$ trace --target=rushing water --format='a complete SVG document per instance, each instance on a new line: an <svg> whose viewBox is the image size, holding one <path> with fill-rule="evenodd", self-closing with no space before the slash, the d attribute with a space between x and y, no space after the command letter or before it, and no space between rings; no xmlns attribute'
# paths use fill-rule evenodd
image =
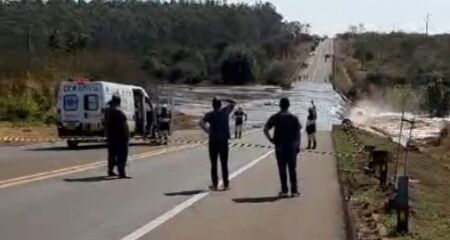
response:
<svg viewBox="0 0 450 240"><path fill-rule="evenodd" d="M218 87L209 87L203 86L194 88L182 85L174 85L166 86L165 92L175 99L175 106L176 110L186 114L201 117L206 112L211 110L211 100L214 96L227 97L232 97L240 100L239 106L243 107L249 118L247 123L247 127L253 128L262 126L272 114L276 113L279 109L278 104L279 99L284 96L289 97L291 101L291 111L298 116L303 123L306 121L307 111L311 104L311 100L314 100L318 113L318 118L317 122L319 130L331 130L332 124L338 124L344 110L345 103L337 93L333 89L331 84L321 84L305 82L296 82L291 90L283 90L277 87L269 86L262 86L226 87L222 86Z"/></svg>
<svg viewBox="0 0 450 240"><path fill-rule="evenodd" d="M359 127L375 133L381 134L390 138L395 141L405 145L409 137L411 126L409 122L404 122L402 134L399 139L402 113L390 111L385 106L381 106L367 101L363 101L356 104L349 112L349 117L355 125ZM414 124L411 133L411 139L417 143L425 143L439 136L442 128L450 122L450 118L429 118L425 116L416 115L409 113L405 113L404 118L408 120L414 120Z"/></svg>
<svg viewBox="0 0 450 240"><path fill-rule="evenodd" d="M332 53L333 49L333 44L332 40L326 40L319 45L316 50L307 61L310 65L298 73L297 79L302 81L294 82L290 90L283 90L277 87L260 85L252 86L228 87L230 86L203 86L169 85L164 87L163 92L175 99L175 109L186 114L200 117L206 112L211 110L211 100L214 96L225 97L232 97L240 100L239 104L248 115L249 119L247 123L247 128L262 127L270 116L278 111L278 102L281 97L285 96L290 98L291 102L291 106L290 110L299 117L303 124L306 120L308 107L311 107L311 100L314 100L318 113L317 126L318 130L323 130L330 131L333 124L339 124L341 116L343 115L346 104L344 100L334 91L329 79L332 69L332 62L324 56Z"/></svg>

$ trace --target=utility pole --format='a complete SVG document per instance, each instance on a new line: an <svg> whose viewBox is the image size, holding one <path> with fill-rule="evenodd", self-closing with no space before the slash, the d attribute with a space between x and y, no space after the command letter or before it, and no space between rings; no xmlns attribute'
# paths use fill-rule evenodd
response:
<svg viewBox="0 0 450 240"><path fill-rule="evenodd" d="M427 12L426 19L426 34L428 37L429 33L429 26L430 16L432 16L428 13Z"/></svg>

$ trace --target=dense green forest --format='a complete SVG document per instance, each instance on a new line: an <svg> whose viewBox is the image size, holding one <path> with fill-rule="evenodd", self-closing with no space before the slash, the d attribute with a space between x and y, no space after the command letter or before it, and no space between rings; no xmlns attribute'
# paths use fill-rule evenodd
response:
<svg viewBox="0 0 450 240"><path fill-rule="evenodd" d="M297 22L285 22L282 17L270 3L240 4L229 4L224 1L157 1L117 0L109 1L95 0L91 1L77 0L30 0L10 1L0 1L0 72L0 115L5 119L45 119L47 115L51 116L53 101L50 97L56 82L71 76L79 76L145 85L164 82L193 84L203 82L226 84L245 84L254 82L276 84L283 83L296 52L302 44L311 41L311 36L304 34L306 26Z"/></svg>
<svg viewBox="0 0 450 240"><path fill-rule="evenodd" d="M422 34L392 33L388 34L372 33L363 33L359 34L347 33L339 36L338 40L340 51L343 56L345 66L351 78L355 84L354 95L356 90L364 94L372 94L372 90L380 90L396 88L406 88L420 97L417 109L423 110L434 116L445 116L449 114L450 94L450 35L437 35L429 36Z"/></svg>

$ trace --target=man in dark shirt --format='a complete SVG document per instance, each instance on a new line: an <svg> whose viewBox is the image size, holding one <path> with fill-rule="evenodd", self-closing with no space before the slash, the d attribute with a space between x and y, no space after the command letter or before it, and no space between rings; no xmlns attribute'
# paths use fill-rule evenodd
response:
<svg viewBox="0 0 450 240"><path fill-rule="evenodd" d="M154 136L153 132L154 132L153 128L154 128L155 121L154 117L155 119L153 108L153 106L148 98L145 98L145 106L146 120L145 135L150 138L153 138Z"/></svg>
<svg viewBox="0 0 450 240"><path fill-rule="evenodd" d="M271 116L265 126L264 132L269 141L275 145L277 161L281 186L281 192L279 193L280 197L288 197L287 174L287 170L288 168L291 187L291 195L294 197L299 196L296 171L297 156L300 150L301 129L302 127L297 117L288 111L290 103L288 98L282 98L279 105L281 110L277 113ZM274 134L272 138L269 132L274 127Z"/></svg>
<svg viewBox="0 0 450 240"><path fill-rule="evenodd" d="M211 164L211 172L212 184L209 189L217 190L218 186L217 163L219 155L221 164L224 190L229 190L228 165L228 142L230 138L229 121L229 117L234 108L236 101L230 99L222 100L229 103L227 106L222 108L221 101L217 97L212 100L213 111L206 113L204 117L200 122L200 126L209 136L209 153Z"/></svg>
<svg viewBox="0 0 450 240"><path fill-rule="evenodd" d="M309 113L307 117L306 126L306 130L308 137L308 144L307 149L316 149L316 146L317 144L315 135L316 131L316 116L315 111L313 108L309 108L308 111Z"/></svg>
<svg viewBox="0 0 450 240"><path fill-rule="evenodd" d="M233 116L235 120L235 138L241 138L242 136L242 130L244 121L247 121L247 114L243 111L242 107L239 107L237 111L235 111Z"/></svg>
<svg viewBox="0 0 450 240"><path fill-rule="evenodd" d="M127 118L125 114L119 109L121 102L120 96L114 94L110 103L110 107L106 110L105 117L105 125L108 147L108 176L114 176L118 175L113 171L116 164L119 174L119 178L128 178L126 174L125 170L128 154L129 130L127 122Z"/></svg>
<svg viewBox="0 0 450 240"><path fill-rule="evenodd" d="M316 149L317 145L316 136L315 137L316 130L317 110L317 109L314 103L314 100L311 100L311 102L312 106L308 109L308 114L306 124L306 130L308 137L308 144L307 149Z"/></svg>
<svg viewBox="0 0 450 240"><path fill-rule="evenodd" d="M163 105L161 109L161 113L158 116L159 129L160 137L162 138L163 144L168 144L168 138L170 130L171 117L171 113L168 110L167 106Z"/></svg>

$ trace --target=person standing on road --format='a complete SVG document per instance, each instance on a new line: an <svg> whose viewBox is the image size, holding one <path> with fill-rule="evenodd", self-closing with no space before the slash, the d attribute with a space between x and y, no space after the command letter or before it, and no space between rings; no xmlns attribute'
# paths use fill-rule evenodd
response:
<svg viewBox="0 0 450 240"><path fill-rule="evenodd" d="M168 144L168 139L170 128L171 117L171 113L168 110L167 106L165 105L163 105L161 109L161 113L158 115L159 129L159 136L162 138L163 144Z"/></svg>
<svg viewBox="0 0 450 240"><path fill-rule="evenodd" d="M243 125L246 120L247 122L247 114L243 111L242 107L239 107L237 111L235 111L233 117L235 120L235 136L236 140L238 137L239 139L242 137Z"/></svg>
<svg viewBox="0 0 450 240"><path fill-rule="evenodd" d="M311 102L312 106L308 109L308 115L306 125L306 130L308 137L308 144L307 149L316 149L317 145L316 138L316 127L317 113L317 109L315 105L314 100L311 100Z"/></svg>
<svg viewBox="0 0 450 240"><path fill-rule="evenodd" d="M312 107L308 109L309 114L308 115L306 125L306 131L308 138L308 142L307 149L316 149L316 144L317 146L316 139L316 135L315 137L316 131L316 120L315 111Z"/></svg>
<svg viewBox="0 0 450 240"><path fill-rule="evenodd" d="M270 117L265 126L264 133L268 140L275 145L275 151L281 185L281 191L279 194L280 197L288 197L287 170L289 171L289 175L291 191L291 196L295 197L299 196L297 181L296 167L297 163L297 156L300 151L301 130L302 126L297 117L288 111L289 110L290 102L288 98L282 98L279 103L280 111ZM270 130L274 128L273 138L270 134Z"/></svg>
<svg viewBox="0 0 450 240"><path fill-rule="evenodd" d="M313 111L314 118L316 121L317 117L317 108L316 108L314 100L311 100L311 106L312 104L311 108Z"/></svg>
<svg viewBox="0 0 450 240"><path fill-rule="evenodd" d="M113 95L110 102L110 106L107 110L105 114L105 126L107 139L108 151L108 176L118 176L114 171L114 167L117 166L119 178L128 178L125 170L128 154L129 132L126 115L119 109L121 102L121 98L117 95Z"/></svg>
<svg viewBox="0 0 450 240"><path fill-rule="evenodd" d="M152 138L154 137L154 133L155 119L153 106L148 98L146 98L145 101L145 107L146 119L145 136Z"/></svg>
<svg viewBox="0 0 450 240"><path fill-rule="evenodd" d="M221 167L222 171L222 177L224 186L224 190L229 190L230 188L228 172L228 153L229 149L228 142L230 138L229 119L231 113L236 105L236 101L231 99L224 99L223 102L228 102L228 106L222 107L222 101L215 97L212 102L213 111L206 113L204 117L200 121L200 126L209 136L209 153L211 165L211 174L212 184L209 188L215 192L218 188L218 178L217 167L218 157L220 156Z"/></svg>

